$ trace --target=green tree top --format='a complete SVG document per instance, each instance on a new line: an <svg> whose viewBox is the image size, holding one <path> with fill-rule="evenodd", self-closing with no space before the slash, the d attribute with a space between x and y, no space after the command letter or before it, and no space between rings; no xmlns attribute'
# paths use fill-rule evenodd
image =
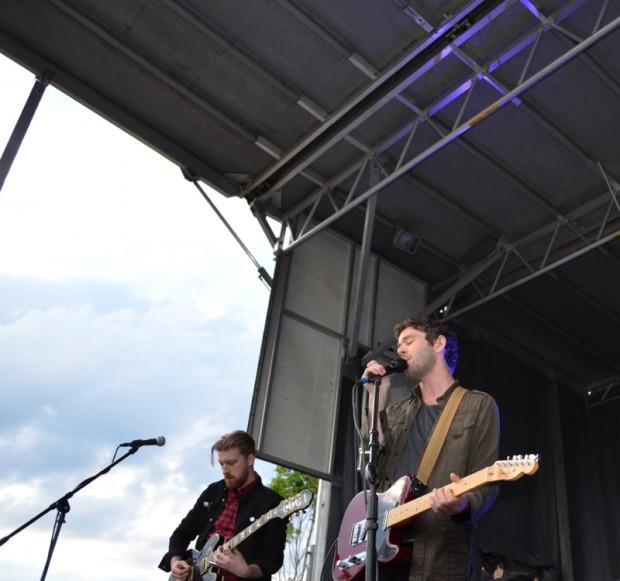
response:
<svg viewBox="0 0 620 581"><path fill-rule="evenodd" d="M303 490L309 489L314 495L313 505L315 501L318 487L318 478L293 470L280 466L276 466L275 471L275 475L268 486L285 498L289 498L294 496Z"/></svg>

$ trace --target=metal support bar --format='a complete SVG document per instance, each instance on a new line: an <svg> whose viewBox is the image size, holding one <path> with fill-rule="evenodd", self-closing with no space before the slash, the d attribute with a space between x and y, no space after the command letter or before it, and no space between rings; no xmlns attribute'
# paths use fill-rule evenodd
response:
<svg viewBox="0 0 620 581"><path fill-rule="evenodd" d="M470 82L470 86L463 101L462 105L460 109L457 117L453 125L452 130L459 126L460 123L468 104L477 84L478 76L474 76L473 80Z"/></svg>
<svg viewBox="0 0 620 581"><path fill-rule="evenodd" d="M577 35L573 33L564 27L556 23L552 23L553 29L560 33L567 38L575 43L580 43L583 39Z"/></svg>
<svg viewBox="0 0 620 581"><path fill-rule="evenodd" d="M512 100L540 82L548 76L604 38L620 26L620 16L587 39L577 45L506 94L461 125L461 126L444 137L393 172L378 184L372 187L335 213L294 241L283 252L287 252L323 230L344 216L354 207L362 203L394 181L469 131L481 122L495 113Z"/></svg>
<svg viewBox="0 0 620 581"><path fill-rule="evenodd" d="M207 202L218 217L257 269L259 278L265 285L269 289L271 289L273 282L272 278L266 270L262 267L231 226L212 201L204 190L196 180L192 180L192 182L196 188Z"/></svg>
<svg viewBox="0 0 620 581"><path fill-rule="evenodd" d="M558 222L553 232L552 236L548 245L540 266L542 269L546 264L552 249L554 245L561 226L561 222Z"/></svg>
<svg viewBox="0 0 620 581"><path fill-rule="evenodd" d="M250 209L252 213L259 223L260 226L267 238L271 246L274 247L278 240L275 234L267 221L265 213L263 209L257 206L252 206Z"/></svg>
<svg viewBox="0 0 620 581"><path fill-rule="evenodd" d="M620 398L620 375L616 374L612 376L596 382L587 386L587 392L585 400L585 406L587 410L610 402Z"/></svg>
<svg viewBox="0 0 620 581"><path fill-rule="evenodd" d="M598 15L592 31L593 33L597 31L598 30L600 26L605 13L608 7L610 0L605 0Z"/></svg>
<svg viewBox="0 0 620 581"><path fill-rule="evenodd" d="M367 287L368 269L376 209L377 201L377 196L373 196L367 202L363 238L360 253L360 259L357 280L356 279L355 298L354 302L355 306L353 322L350 340L347 354L349 359L354 358L357 354L359 343L359 335L361 323L363 305Z"/></svg>
<svg viewBox="0 0 620 581"><path fill-rule="evenodd" d="M347 197L345 201L345 205L353 198L358 186L360 179L365 170L368 163L368 158L365 158L358 172L350 190Z"/></svg>
<svg viewBox="0 0 620 581"><path fill-rule="evenodd" d="M527 261L518 250L516 247L512 249L515 255L530 272L534 272L535 270Z"/></svg>
<svg viewBox="0 0 620 581"><path fill-rule="evenodd" d="M544 29L542 26L538 31L535 39L531 49L528 55L528 57L520 76L517 84L522 83L526 76L528 72L534 57L535 53L538 48Z"/></svg>
<svg viewBox="0 0 620 581"><path fill-rule="evenodd" d="M303 235L306 229L314 215L322 196L317 196L299 232L299 235Z"/></svg>
<svg viewBox="0 0 620 581"><path fill-rule="evenodd" d="M332 195L330 190L327 190L326 195L332 206L335 212L339 210L339 208Z"/></svg>
<svg viewBox="0 0 620 581"><path fill-rule="evenodd" d="M620 204L617 197L613 187L608 176L604 168L599 161L597 164L602 174L606 184L609 190L611 197L617 208L620 212Z"/></svg>
<svg viewBox="0 0 620 581"><path fill-rule="evenodd" d="M614 205L612 200L610 200L605 215L598 232L596 239L600 239L605 229L612 211Z"/></svg>
<svg viewBox="0 0 620 581"><path fill-rule="evenodd" d="M408 151L411 143L419 125L420 117L417 117L413 123L410 131L408 135L400 156L397 162L396 167L397 168L401 166Z"/></svg>
<svg viewBox="0 0 620 581"><path fill-rule="evenodd" d="M44 75L36 79L26 102L6 145L0 161L0 192L2 189L6 178L16 157L25 136L47 86L50 78Z"/></svg>
<svg viewBox="0 0 620 581"><path fill-rule="evenodd" d="M493 283L491 287L491 293L495 290L503 272L509 256L510 252L510 248L506 248L502 261L497 272Z"/></svg>
<svg viewBox="0 0 620 581"><path fill-rule="evenodd" d="M424 307L422 314L426 316L431 315L446 303L446 301L452 300L458 292L478 277L481 273L485 271L497 261L503 254L501 251L496 251L487 258L461 277L458 281L445 291L431 303Z"/></svg>

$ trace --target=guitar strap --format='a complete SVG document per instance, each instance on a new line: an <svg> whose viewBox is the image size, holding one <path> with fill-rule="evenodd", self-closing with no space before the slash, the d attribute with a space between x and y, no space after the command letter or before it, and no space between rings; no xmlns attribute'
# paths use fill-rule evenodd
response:
<svg viewBox="0 0 620 581"><path fill-rule="evenodd" d="M425 488L427 484L438 457L446 438L449 429L461 401L467 390L458 385L452 392L433 430L424 452L417 471L416 480Z"/></svg>

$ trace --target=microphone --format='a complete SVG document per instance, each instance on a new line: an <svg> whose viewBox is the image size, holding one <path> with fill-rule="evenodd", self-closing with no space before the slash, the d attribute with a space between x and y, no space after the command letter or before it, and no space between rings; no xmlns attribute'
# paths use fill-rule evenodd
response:
<svg viewBox="0 0 620 581"><path fill-rule="evenodd" d="M407 362L398 356L397 358L389 362L385 367L386 372L385 376L395 373L400 373L404 372L407 368ZM358 382L359 385L363 385L382 376L377 376L373 374L369 374L369 375L361 378Z"/></svg>
<svg viewBox="0 0 620 581"><path fill-rule="evenodd" d="M134 440L130 442L120 444L119 447L129 447L138 448L144 446L156 445L157 446L164 446L166 441L165 436L158 436L158 437L144 440L140 439Z"/></svg>

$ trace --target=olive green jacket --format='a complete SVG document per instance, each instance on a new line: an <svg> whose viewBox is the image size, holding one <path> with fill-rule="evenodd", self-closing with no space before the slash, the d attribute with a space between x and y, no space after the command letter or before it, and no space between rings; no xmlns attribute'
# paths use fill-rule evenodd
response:
<svg viewBox="0 0 620 581"><path fill-rule="evenodd" d="M408 533L414 540L409 581L458 581L466 579L469 566L469 545L471 530L482 514L488 510L497 496L497 485L486 485L465 494L469 501L469 511L451 518L428 511L415 517ZM428 483L428 491L450 483L450 472L466 476L494 463L498 459L499 437L499 419L496 403L490 395L479 391L468 391L463 398L455 415ZM407 441L407 435L422 404L421 394L418 387L412 390L410 397L394 404L382 411L380 419L384 436L384 441L378 460L379 490L386 490L401 474L395 474ZM443 409L456 384L437 400Z"/></svg>

